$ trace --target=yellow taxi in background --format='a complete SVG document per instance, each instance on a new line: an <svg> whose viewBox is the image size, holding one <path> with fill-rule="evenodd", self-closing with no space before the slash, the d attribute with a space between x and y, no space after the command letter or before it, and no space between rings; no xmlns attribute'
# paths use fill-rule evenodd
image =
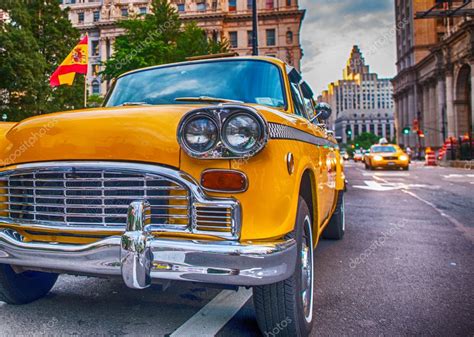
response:
<svg viewBox="0 0 474 337"><path fill-rule="evenodd" d="M409 158L407 154L398 146L393 144L376 144L371 147L369 153L365 155L364 161L366 170L367 169L373 170L377 168L396 168L405 170L409 170Z"/></svg>

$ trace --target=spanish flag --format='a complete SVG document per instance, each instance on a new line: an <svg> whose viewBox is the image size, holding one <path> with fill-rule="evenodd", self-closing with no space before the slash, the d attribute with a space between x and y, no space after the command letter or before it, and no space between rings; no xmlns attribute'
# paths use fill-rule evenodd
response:
<svg viewBox="0 0 474 337"><path fill-rule="evenodd" d="M75 73L83 74L87 74L88 64L88 36L86 35L79 43L70 53L52 75L50 79L50 86L53 87L65 84L72 85L75 77Z"/></svg>

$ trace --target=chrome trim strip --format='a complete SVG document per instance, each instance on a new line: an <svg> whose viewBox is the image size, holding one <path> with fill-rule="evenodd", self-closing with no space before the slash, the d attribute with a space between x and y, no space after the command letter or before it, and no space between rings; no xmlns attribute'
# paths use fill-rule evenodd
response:
<svg viewBox="0 0 474 337"><path fill-rule="evenodd" d="M190 199L188 212L190 219L187 230L183 230L183 225L172 225L166 226L162 225L154 226L150 226L150 230L156 232L173 232L196 233L219 237L225 239L236 240L240 237L241 223L241 206L239 201L234 198L227 198L209 197L194 179L189 175L181 171L162 166L155 165L124 162L88 161L66 161L64 162L44 162L21 164L0 169L0 180L5 176L20 170L27 172L39 169L54 171L62 171L67 172L72 170L72 168L99 169L105 169L118 170L127 173L144 173L148 172L153 174L160 175L177 183L183 186L189 190ZM196 214L195 209L196 205L205 207L226 208L231 210L232 224L231 232L213 231L204 231L194 232L193 228L196 223ZM45 229L61 231L98 232L116 231L120 229L113 226L107 227L97 228L77 226L67 226L58 222L58 226L51 226L53 222L37 221L21 221L21 224L4 217L0 217L0 224L11 224L24 226L28 226L38 229ZM134 198L139 199L143 197L126 196L132 199ZM145 199L153 199L153 196Z"/></svg>

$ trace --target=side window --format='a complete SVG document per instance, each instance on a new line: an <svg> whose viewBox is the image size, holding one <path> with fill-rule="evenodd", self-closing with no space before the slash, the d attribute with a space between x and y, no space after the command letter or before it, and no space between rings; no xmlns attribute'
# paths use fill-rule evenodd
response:
<svg viewBox="0 0 474 337"><path fill-rule="evenodd" d="M311 120L316 116L316 112L315 111L313 99L311 99L304 97L305 109L306 107L307 114L310 120Z"/></svg>
<svg viewBox="0 0 474 337"><path fill-rule="evenodd" d="M294 103L295 113L300 116L305 117L306 117L304 103L302 96L300 92L298 84L292 83L291 84L291 88L292 98Z"/></svg>

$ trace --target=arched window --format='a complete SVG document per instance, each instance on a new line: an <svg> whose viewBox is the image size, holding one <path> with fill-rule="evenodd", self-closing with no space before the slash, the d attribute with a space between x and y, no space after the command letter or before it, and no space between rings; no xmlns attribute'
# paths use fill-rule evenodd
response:
<svg viewBox="0 0 474 337"><path fill-rule="evenodd" d="M293 42L293 32L291 31L287 31L286 36L286 43L288 44L292 44Z"/></svg>
<svg viewBox="0 0 474 337"><path fill-rule="evenodd" d="M99 81L95 80L92 83L92 93L95 94L100 94L100 85Z"/></svg>

